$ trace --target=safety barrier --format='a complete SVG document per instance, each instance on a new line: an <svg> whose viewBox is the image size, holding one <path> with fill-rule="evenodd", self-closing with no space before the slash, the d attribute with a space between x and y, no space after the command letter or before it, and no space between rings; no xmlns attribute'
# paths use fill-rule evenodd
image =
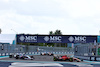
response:
<svg viewBox="0 0 100 67"><path fill-rule="evenodd" d="M23 45L19 45L5 44L1 44L0 47L0 56L6 56L10 55L14 53L27 54L40 55L42 51L43 52L50 52L54 54L74 54L74 49L73 48L61 47L53 47L39 46L31 46Z"/></svg>
<svg viewBox="0 0 100 67"><path fill-rule="evenodd" d="M7 56L13 54L22 54L35 55L39 55L43 52L25 52L27 53L23 52L22 53L20 52L16 53L0 53L0 56ZM57 54L74 54L74 52L52 52L50 53ZM47 51L46 53L48 53Z"/></svg>
<svg viewBox="0 0 100 67"><path fill-rule="evenodd" d="M96 61L99 60L100 62L100 44L96 43L94 46L94 43L91 43L87 44L81 44L75 47L74 57L75 56L78 58L92 61L92 60Z"/></svg>

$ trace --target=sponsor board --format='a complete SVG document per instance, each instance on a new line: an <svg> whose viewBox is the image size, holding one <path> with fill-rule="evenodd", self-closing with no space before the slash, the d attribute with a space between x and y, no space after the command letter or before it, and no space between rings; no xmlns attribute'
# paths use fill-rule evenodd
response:
<svg viewBox="0 0 100 67"><path fill-rule="evenodd" d="M28 42L33 43L37 42L37 36L33 35L35 36L31 35L20 35L22 36L18 35L17 36L17 42L23 42L21 43Z"/></svg>
<svg viewBox="0 0 100 67"><path fill-rule="evenodd" d="M44 39L44 41L49 42L47 41L52 42L62 42L62 37L60 36L45 36Z"/></svg>
<svg viewBox="0 0 100 67"><path fill-rule="evenodd" d="M16 37L16 42L19 43L92 43L90 42L94 43L92 42L97 41L97 36L92 36L78 35L28 35L22 34L18 34Z"/></svg>
<svg viewBox="0 0 100 67"><path fill-rule="evenodd" d="M87 37L85 36L71 36L68 38L70 42L79 43L86 43L86 41Z"/></svg>

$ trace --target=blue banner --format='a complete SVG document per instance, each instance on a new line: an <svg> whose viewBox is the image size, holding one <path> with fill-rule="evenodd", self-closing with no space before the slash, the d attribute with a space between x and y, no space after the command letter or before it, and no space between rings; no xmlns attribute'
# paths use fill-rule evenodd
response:
<svg viewBox="0 0 100 67"><path fill-rule="evenodd" d="M92 42L97 41L97 36L93 36L81 35L29 35L21 34L17 34L16 41L18 43L94 43Z"/></svg>

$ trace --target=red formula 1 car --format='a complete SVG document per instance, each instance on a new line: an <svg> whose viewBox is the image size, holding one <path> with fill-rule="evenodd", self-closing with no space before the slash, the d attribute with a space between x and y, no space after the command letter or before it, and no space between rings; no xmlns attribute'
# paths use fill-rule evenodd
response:
<svg viewBox="0 0 100 67"><path fill-rule="evenodd" d="M73 57L69 57L66 55L62 56L54 56L54 61L68 61L72 62L75 61L80 62L81 60L77 58Z"/></svg>
<svg viewBox="0 0 100 67"><path fill-rule="evenodd" d="M65 61L70 59L71 58L66 56L68 55L63 55L65 56L54 56L54 61Z"/></svg>

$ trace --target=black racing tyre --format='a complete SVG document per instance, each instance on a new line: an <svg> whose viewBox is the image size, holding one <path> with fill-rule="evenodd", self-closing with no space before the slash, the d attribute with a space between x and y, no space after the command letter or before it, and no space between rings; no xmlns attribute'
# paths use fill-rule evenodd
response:
<svg viewBox="0 0 100 67"><path fill-rule="evenodd" d="M9 54L9 58L12 58L14 56L10 55Z"/></svg>
<svg viewBox="0 0 100 67"><path fill-rule="evenodd" d="M76 61L79 62L81 61Z"/></svg>
<svg viewBox="0 0 100 67"><path fill-rule="evenodd" d="M32 58L31 60L33 60Z"/></svg>
<svg viewBox="0 0 100 67"><path fill-rule="evenodd" d="M54 57L53 60L56 61L57 61L57 58Z"/></svg>
<svg viewBox="0 0 100 67"><path fill-rule="evenodd" d="M83 61L83 59L80 60Z"/></svg>
<svg viewBox="0 0 100 67"><path fill-rule="evenodd" d="M52 54L51 54L52 56L54 55Z"/></svg>
<svg viewBox="0 0 100 67"><path fill-rule="evenodd" d="M72 62L73 62L73 58L70 58L69 61Z"/></svg>
<svg viewBox="0 0 100 67"><path fill-rule="evenodd" d="M42 55L41 53L40 55Z"/></svg>
<svg viewBox="0 0 100 67"><path fill-rule="evenodd" d="M14 58L19 59L19 55L18 55Z"/></svg>
<svg viewBox="0 0 100 67"><path fill-rule="evenodd" d="M16 59L19 59L17 56Z"/></svg>
<svg viewBox="0 0 100 67"><path fill-rule="evenodd" d="M23 57L19 58L24 60L25 57Z"/></svg>
<svg viewBox="0 0 100 67"><path fill-rule="evenodd" d="M29 56L34 59L31 60L35 59L34 56Z"/></svg>

